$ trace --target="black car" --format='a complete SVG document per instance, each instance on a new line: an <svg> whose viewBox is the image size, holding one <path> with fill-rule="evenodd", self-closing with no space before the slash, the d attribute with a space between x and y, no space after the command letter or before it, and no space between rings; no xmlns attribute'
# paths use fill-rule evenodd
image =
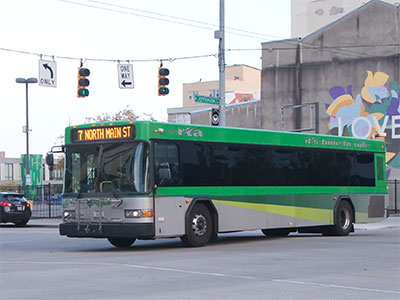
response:
<svg viewBox="0 0 400 300"><path fill-rule="evenodd" d="M6 223L11 222L18 226L25 226L31 218L31 208L29 203L22 194L14 193L0 193L0 223Z"/></svg>

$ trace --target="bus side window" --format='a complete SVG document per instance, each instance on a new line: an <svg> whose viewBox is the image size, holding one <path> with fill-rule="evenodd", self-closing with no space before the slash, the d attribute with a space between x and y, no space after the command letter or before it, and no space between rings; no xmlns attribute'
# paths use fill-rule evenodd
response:
<svg viewBox="0 0 400 300"><path fill-rule="evenodd" d="M171 179L162 182L162 186L176 186L180 185L180 177L179 156L178 145L174 143L155 143L154 149L155 159L155 172L154 176L155 180L155 184L160 184L159 171L161 163L168 163L170 167L171 175Z"/></svg>

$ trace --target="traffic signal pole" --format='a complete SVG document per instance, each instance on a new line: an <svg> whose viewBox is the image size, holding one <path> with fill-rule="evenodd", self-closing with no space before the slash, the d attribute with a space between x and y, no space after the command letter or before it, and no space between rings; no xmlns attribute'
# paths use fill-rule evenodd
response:
<svg viewBox="0 0 400 300"><path fill-rule="evenodd" d="M220 107L219 105L220 113L220 119L219 126L226 126L225 102L225 36L224 13L224 0L220 0L220 25L218 33L215 34L215 38L219 39L218 63L219 67L219 89Z"/></svg>

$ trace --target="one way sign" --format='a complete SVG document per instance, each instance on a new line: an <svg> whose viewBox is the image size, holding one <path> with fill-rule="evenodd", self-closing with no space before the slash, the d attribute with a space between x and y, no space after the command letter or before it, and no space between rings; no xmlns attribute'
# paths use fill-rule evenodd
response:
<svg viewBox="0 0 400 300"><path fill-rule="evenodd" d="M118 72L119 88L124 89L134 88L133 66L132 64L131 64L118 64Z"/></svg>

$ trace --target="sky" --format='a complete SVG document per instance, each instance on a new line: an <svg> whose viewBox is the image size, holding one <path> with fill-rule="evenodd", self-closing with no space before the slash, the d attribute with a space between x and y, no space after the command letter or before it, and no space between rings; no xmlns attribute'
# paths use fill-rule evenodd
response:
<svg viewBox="0 0 400 300"><path fill-rule="evenodd" d="M0 151L5 151L6 157L17 158L26 153L26 135L23 131L26 121L26 101L25 84L16 84L16 78L39 78L39 60L54 60L57 64L57 87L51 87L29 84L29 154L46 154L52 146L63 144L59 137L64 134L65 127L84 123L86 117L93 117L106 113L113 114L129 106L141 119L147 119L146 114L151 114L157 121L167 121L167 108L181 107L183 83L218 80L218 40L214 38L214 31L219 29L219 0L163 0L36 0L0 1ZM225 33L226 65L244 64L261 69L261 42L290 38L290 0L225 0ZM119 89L117 62L133 64L134 89ZM77 98L77 74L81 61L90 71L89 97ZM161 97L157 95L157 74L161 59L170 72L169 95Z"/></svg>

